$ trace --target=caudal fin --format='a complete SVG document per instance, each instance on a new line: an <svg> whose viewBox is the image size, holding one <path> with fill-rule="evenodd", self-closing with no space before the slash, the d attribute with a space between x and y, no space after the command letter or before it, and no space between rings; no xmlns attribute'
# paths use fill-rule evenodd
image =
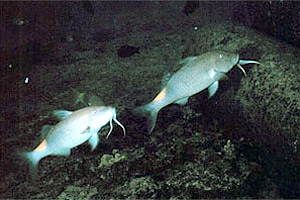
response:
<svg viewBox="0 0 300 200"><path fill-rule="evenodd" d="M155 127L157 118L157 113L158 113L157 109L153 108L150 102L149 104L135 108L133 111L134 113L142 116L147 118L147 129L148 133L152 133Z"/></svg>
<svg viewBox="0 0 300 200"><path fill-rule="evenodd" d="M22 158L28 162L29 164L30 173L31 173L33 180L36 180L38 173L38 164L40 160L44 157L40 152L34 151L29 151L27 152L20 152L18 153L21 157Z"/></svg>

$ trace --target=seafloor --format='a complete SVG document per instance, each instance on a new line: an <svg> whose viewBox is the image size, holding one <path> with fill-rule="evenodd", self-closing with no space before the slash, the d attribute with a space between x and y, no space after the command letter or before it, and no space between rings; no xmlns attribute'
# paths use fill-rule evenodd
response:
<svg viewBox="0 0 300 200"><path fill-rule="evenodd" d="M5 112L0 116L1 126L1 170L0 199L131 199L158 199L176 198L189 199L214 198L299 198L299 166L285 162L285 155L270 153L269 145L244 138L248 130L231 116L224 121L213 106L221 101L217 96L208 100L206 90L192 97L185 106L171 105L163 109L159 114L155 130L152 134L146 134L144 120L132 115L131 110L137 106L147 103L160 91L163 76L178 69L177 63L189 50L191 43L203 26L213 22L230 21L232 16L224 11L222 7L215 8L214 13L210 10L198 8L198 13L186 15L182 12L184 2L118 2L106 2L104 7L100 2L94 2L93 14L86 13L72 18L72 29L64 32L66 40L58 40L51 53L47 52L42 61L20 69L14 69L0 81L5 85L5 97L0 97L5 106ZM43 159L39 164L38 180L32 182L27 163L16 156L16 152L23 150L30 150L41 141L40 132L43 125L58 123L51 115L52 111L58 109L76 110L85 106L89 103L96 105L98 100L100 104L116 106L119 121L127 128L126 137L123 137L122 129L115 124L111 136L105 140L109 125L102 129L100 143L96 150L92 152L87 144L74 148L71 155L67 158L50 156ZM140 47L139 53L123 58L118 57L117 50L123 45L129 45ZM23 83L27 76L29 83Z"/></svg>

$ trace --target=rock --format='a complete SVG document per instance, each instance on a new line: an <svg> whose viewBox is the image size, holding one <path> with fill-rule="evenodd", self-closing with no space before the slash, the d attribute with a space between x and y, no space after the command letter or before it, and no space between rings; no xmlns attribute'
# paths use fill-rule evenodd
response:
<svg viewBox="0 0 300 200"><path fill-rule="evenodd" d="M215 107L219 116L228 123L233 120L242 124L247 129L245 136L250 140L260 143L266 144L271 146L273 150L280 152L300 153L300 132L299 128L300 116L300 85L299 66L300 60L299 55L299 49L245 27L228 23L224 24L213 24L205 26L197 32L195 38L184 54L197 55L211 49L220 49L239 52L241 59L255 59L260 61L264 64L246 67L248 77L243 77L243 75L234 68L229 72L230 83L222 81L216 98L218 103Z"/></svg>

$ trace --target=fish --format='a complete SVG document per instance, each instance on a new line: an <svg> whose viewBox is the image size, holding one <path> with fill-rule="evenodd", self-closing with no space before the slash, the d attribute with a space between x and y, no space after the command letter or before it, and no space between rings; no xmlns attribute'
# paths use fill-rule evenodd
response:
<svg viewBox="0 0 300 200"><path fill-rule="evenodd" d="M86 98L87 105L90 106L100 106L104 105L104 103L100 97L98 95L94 94L88 94Z"/></svg>
<svg viewBox="0 0 300 200"><path fill-rule="evenodd" d="M92 152L96 148L99 142L99 138L98 133L102 127L106 125L109 121L110 125L110 130L106 137L108 138L113 128L112 121L116 122L123 130L124 137L126 133L125 127L117 120L116 115L116 110L114 107L106 106L92 106L90 107L86 107L75 111L59 110L53 111L53 115L57 117L61 121L54 126L50 126L48 125L43 127L42 132L47 133L46 136L38 146L31 151L20 152L21 157L29 162L29 166L34 179L37 177L37 170L39 161L45 157L52 155L57 156L62 156L67 157L71 154L71 149L82 144L87 141L90 144Z"/></svg>
<svg viewBox="0 0 300 200"><path fill-rule="evenodd" d="M73 102L74 102L72 105L72 107L78 105L78 104L82 104L86 105L85 97L85 93L84 92L80 92L77 90L73 88L71 88L73 98Z"/></svg>
<svg viewBox="0 0 300 200"><path fill-rule="evenodd" d="M23 17L18 17L20 18L17 18L13 20L13 24L18 25L16 26L21 26L25 25L29 23L29 20Z"/></svg>
<svg viewBox="0 0 300 200"><path fill-rule="evenodd" d="M123 45L125 46L121 46L118 50L117 52L119 56L119 57L123 58L132 56L133 55L136 53L139 53L139 49L141 48L137 47L136 47L128 45Z"/></svg>
<svg viewBox="0 0 300 200"><path fill-rule="evenodd" d="M77 90L73 88L72 87L73 101L74 102L71 106L73 107L78 105L89 106L103 106L105 105L101 98L96 94L95 93L90 91L91 92L80 92Z"/></svg>
<svg viewBox="0 0 300 200"><path fill-rule="evenodd" d="M183 10L183 13L187 14L185 15L187 16L192 13L196 11L195 10L199 8L200 2L198 1L186 1L185 6Z"/></svg>
<svg viewBox="0 0 300 200"><path fill-rule="evenodd" d="M187 57L179 62L183 67L173 74L166 84L155 98L149 103L145 105L137 107L132 111L137 115L148 117L147 124L148 133L150 133L154 130L158 113L161 109L170 104L173 103L181 105L185 105L188 101L189 97L208 88L209 98L211 98L216 92L219 86L219 80L228 79L226 73L232 69L236 65L244 74L246 77L246 73L241 65L248 64L261 64L257 61L251 60L240 60L239 54L220 50L212 50L197 56Z"/></svg>

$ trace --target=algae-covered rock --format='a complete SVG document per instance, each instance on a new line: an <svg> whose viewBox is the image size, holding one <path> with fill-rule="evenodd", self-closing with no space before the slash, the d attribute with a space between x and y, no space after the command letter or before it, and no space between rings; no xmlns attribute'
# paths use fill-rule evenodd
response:
<svg viewBox="0 0 300 200"><path fill-rule="evenodd" d="M115 191L117 191L117 195L123 198L130 199L137 199L144 198L142 199L151 198L156 198L156 191L158 188L157 184L155 182L151 177L147 176L148 177L143 177L133 178L127 181L121 186Z"/></svg>
<svg viewBox="0 0 300 200"><path fill-rule="evenodd" d="M233 144L232 144L230 140L228 140L226 144L227 145L224 145L223 149L226 160L227 159L231 160L235 158L235 148Z"/></svg>
<svg viewBox="0 0 300 200"><path fill-rule="evenodd" d="M118 162L123 161L127 159L126 155L121 155L118 151L114 149L112 152L113 155L105 154L101 157L101 161L98 167L99 168L111 167L114 164Z"/></svg>
<svg viewBox="0 0 300 200"><path fill-rule="evenodd" d="M187 49L185 54L190 55L197 55L211 49L221 49L233 52L238 52L241 59L253 59L258 60L263 64L259 65L250 65L245 67L248 75L246 78L234 67L229 74L230 79L229 83L224 81L220 83L220 88L215 98L218 103L215 109L218 109L218 115L222 115L224 119L232 117L246 128L248 133L242 136L254 141L261 143L266 143L276 150L281 151L280 146L296 153L300 153L300 131L299 129L300 113L299 101L300 97L300 76L299 72L300 54L300 50L296 48L266 36L255 30L229 23L223 24L212 24L205 26L195 34L195 38Z"/></svg>
<svg viewBox="0 0 300 200"><path fill-rule="evenodd" d="M87 186L83 187L76 186L70 185L68 186L66 186L66 188L57 198L57 199L62 200L76 200L85 199L89 199L98 194L98 191L96 187Z"/></svg>
<svg viewBox="0 0 300 200"><path fill-rule="evenodd" d="M241 186L246 183L247 179L251 172L247 159L242 154L237 158L238 153L235 149L233 144L228 140L226 144L222 147L220 152L212 150L219 147L215 146L208 149L201 150L196 154L199 154L199 158L192 161L187 161L171 170L166 176L167 176L165 184L167 188L169 188L171 195L178 198L188 198L186 199L195 198L219 198L233 190ZM183 193L178 193L178 191L186 191ZM181 196L185 194L190 196Z"/></svg>

